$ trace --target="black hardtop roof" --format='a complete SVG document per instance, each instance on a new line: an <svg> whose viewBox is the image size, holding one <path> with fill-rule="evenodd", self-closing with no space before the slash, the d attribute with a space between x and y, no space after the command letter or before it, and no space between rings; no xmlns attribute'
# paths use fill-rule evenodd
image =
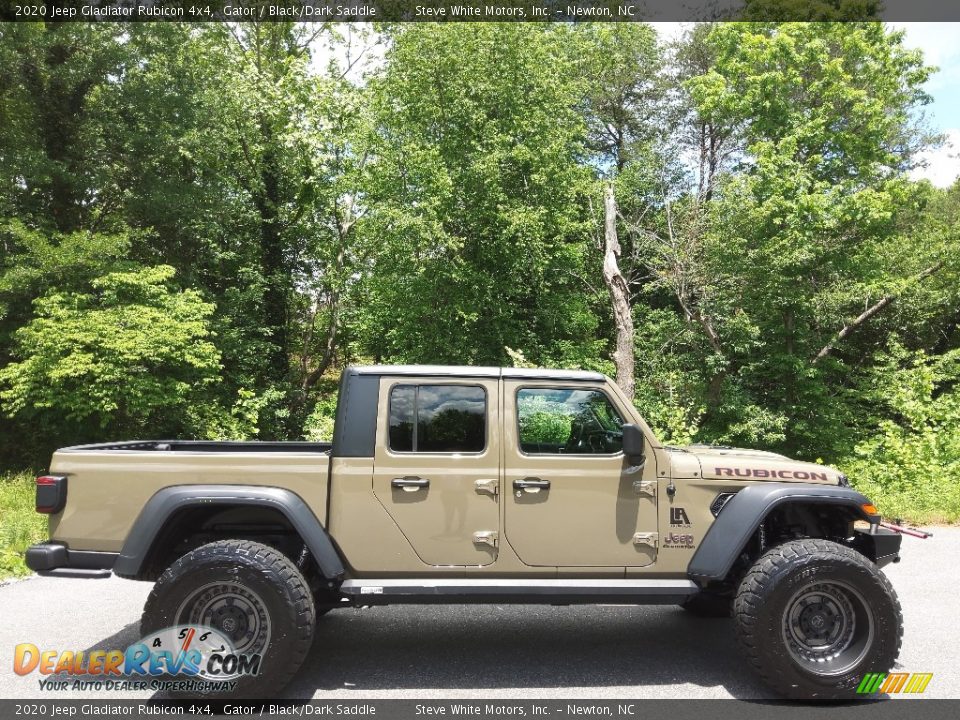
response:
<svg viewBox="0 0 960 720"><path fill-rule="evenodd" d="M372 365L368 366L351 366L347 368L347 373L359 375L401 376L408 375L438 377L468 377L560 380L567 381L603 381L607 378L601 373L590 371L554 369L472 366L418 365Z"/></svg>

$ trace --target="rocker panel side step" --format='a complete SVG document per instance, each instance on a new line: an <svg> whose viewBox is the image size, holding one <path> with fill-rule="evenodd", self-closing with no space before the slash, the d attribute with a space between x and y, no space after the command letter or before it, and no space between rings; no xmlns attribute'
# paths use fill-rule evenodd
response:
<svg viewBox="0 0 960 720"><path fill-rule="evenodd" d="M532 604L598 604L602 603L640 605L657 604L677 604L700 590L692 581L684 579L552 579L546 580L524 579L451 579L373 579L345 580L340 589L341 593L352 600L356 605L486 603Z"/></svg>

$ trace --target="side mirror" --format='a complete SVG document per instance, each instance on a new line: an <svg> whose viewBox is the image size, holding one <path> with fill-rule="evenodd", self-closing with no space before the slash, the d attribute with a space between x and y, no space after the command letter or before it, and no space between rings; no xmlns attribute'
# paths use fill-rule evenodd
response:
<svg viewBox="0 0 960 720"><path fill-rule="evenodd" d="M622 445L624 454L633 465L641 467L645 464L645 438L640 428L632 424L624 424L622 427Z"/></svg>

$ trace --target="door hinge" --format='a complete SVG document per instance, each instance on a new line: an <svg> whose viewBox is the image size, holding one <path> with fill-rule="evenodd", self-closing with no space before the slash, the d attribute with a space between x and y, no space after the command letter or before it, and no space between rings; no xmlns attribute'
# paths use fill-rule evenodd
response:
<svg viewBox="0 0 960 720"><path fill-rule="evenodd" d="M633 545L647 545L654 549L658 548L658 533L654 532L647 532L643 533L635 533L633 537Z"/></svg>
<svg viewBox="0 0 960 720"><path fill-rule="evenodd" d="M641 495L645 495L651 497L656 497L657 491L657 481L653 480L639 480L633 482L633 487L636 494Z"/></svg>
<svg viewBox="0 0 960 720"><path fill-rule="evenodd" d="M496 479L479 479L475 481L475 489L477 493L488 494L495 496L499 494L499 481Z"/></svg>
<svg viewBox="0 0 960 720"><path fill-rule="evenodd" d="M496 548L498 544L498 533L495 531L482 531L474 533L473 538L474 544L485 544L490 546Z"/></svg>

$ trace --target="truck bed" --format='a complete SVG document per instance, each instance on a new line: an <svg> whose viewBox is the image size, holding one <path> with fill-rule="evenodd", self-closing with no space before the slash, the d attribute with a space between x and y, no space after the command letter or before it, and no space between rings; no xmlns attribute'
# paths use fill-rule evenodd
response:
<svg viewBox="0 0 960 720"><path fill-rule="evenodd" d="M186 440L139 440L75 446L63 449L63 452L86 451L147 451L213 453L264 452L272 453L289 452L303 453L308 451L328 455L333 445L329 442L285 441L208 441Z"/></svg>
<svg viewBox="0 0 960 720"><path fill-rule="evenodd" d="M54 454L50 468L51 475L67 477L66 504L62 511L49 517L50 539L65 544L72 550L119 552L138 514L152 496L161 489L178 485L215 485L283 487L298 495L313 511L321 523L326 522L328 478L332 444L317 442L265 442L144 440L94 444L63 448Z"/></svg>

